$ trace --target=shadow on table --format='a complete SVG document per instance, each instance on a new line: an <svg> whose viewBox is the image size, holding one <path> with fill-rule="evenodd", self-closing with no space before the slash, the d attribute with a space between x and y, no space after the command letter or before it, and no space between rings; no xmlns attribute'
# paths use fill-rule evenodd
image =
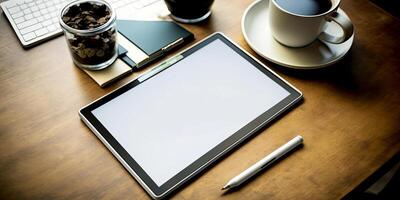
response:
<svg viewBox="0 0 400 200"><path fill-rule="evenodd" d="M399 188L400 184L400 153L398 153L393 157L386 163L358 186L344 197L343 196L343 200L395 200L400 199L400 192Z"/></svg>
<svg viewBox="0 0 400 200"><path fill-rule="evenodd" d="M400 20L400 1L398 0L369 0L387 12L393 16L399 18Z"/></svg>
<svg viewBox="0 0 400 200"><path fill-rule="evenodd" d="M382 95L382 86L380 83L380 79L386 78L379 74L379 71L384 70L380 64L382 58L370 52L367 47L362 44L355 42L347 54L342 60L330 66L318 69L304 70L294 69L283 67L273 63L266 64L282 74L301 80L306 84L313 84L324 87L335 92L354 97L364 97L366 94L368 98L362 98L372 100Z"/></svg>

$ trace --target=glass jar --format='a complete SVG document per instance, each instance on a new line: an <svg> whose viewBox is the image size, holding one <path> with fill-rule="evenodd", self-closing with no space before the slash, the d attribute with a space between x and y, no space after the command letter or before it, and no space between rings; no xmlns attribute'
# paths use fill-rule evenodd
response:
<svg viewBox="0 0 400 200"><path fill-rule="evenodd" d="M76 65L82 68L90 70L99 70L107 67L115 61L118 55L118 48L116 38L117 38L116 19L115 11L110 4L103 0L78 0L68 4L62 9L59 21L62 28L73 60ZM102 12L106 13L109 11L107 16L101 16ZM75 13L77 16L70 16Z"/></svg>

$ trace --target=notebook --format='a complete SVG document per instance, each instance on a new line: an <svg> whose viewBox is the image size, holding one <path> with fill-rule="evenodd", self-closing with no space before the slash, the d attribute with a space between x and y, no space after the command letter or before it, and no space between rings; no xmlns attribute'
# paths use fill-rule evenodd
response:
<svg viewBox="0 0 400 200"><path fill-rule="evenodd" d="M118 52L119 56L116 62L112 65L103 70L96 71L84 70L92 79L102 87L106 86L110 83L128 74L141 68L147 64L163 56L172 49L178 46L188 42L194 39L194 35L182 27L175 23L170 21L146 21L124 20L117 20L117 25L118 33L117 40L119 44L119 50Z"/></svg>

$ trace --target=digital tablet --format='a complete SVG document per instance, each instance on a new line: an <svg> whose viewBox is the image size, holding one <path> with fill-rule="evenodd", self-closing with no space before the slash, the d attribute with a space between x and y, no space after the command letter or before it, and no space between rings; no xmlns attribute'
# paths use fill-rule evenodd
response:
<svg viewBox="0 0 400 200"><path fill-rule="evenodd" d="M178 54L147 73L88 105L80 110L80 116L83 121L95 134L150 195L155 199L162 198L197 174L230 150L297 102L302 98L301 92L296 89L231 41L221 33L215 33L184 51Z"/></svg>

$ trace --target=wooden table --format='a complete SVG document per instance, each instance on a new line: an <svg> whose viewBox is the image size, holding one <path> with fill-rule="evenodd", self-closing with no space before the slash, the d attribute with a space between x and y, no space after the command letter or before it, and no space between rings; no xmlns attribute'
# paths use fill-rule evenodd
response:
<svg viewBox="0 0 400 200"><path fill-rule="evenodd" d="M284 78L301 90L305 96L304 102L268 127L170 197L177 199L339 199L360 183L400 150L400 21L366 0L344 0L341 7L347 12L355 26L355 41L349 53L343 60L331 67L320 70L305 71L289 70L259 58ZM73 65L63 37L59 37L28 50L22 48L5 17L1 14L0 19L0 199L150 199L147 194L88 128L79 120L78 109L136 77L137 72L105 89L101 88L84 73ZM240 24L242 15L251 0L216 0L213 6L213 13L210 21L196 25L183 25L194 33L197 41L215 31L222 31L252 54L256 55L244 41ZM305 146L266 171L237 191L223 195L220 189L225 182L299 133L305 137Z"/></svg>

